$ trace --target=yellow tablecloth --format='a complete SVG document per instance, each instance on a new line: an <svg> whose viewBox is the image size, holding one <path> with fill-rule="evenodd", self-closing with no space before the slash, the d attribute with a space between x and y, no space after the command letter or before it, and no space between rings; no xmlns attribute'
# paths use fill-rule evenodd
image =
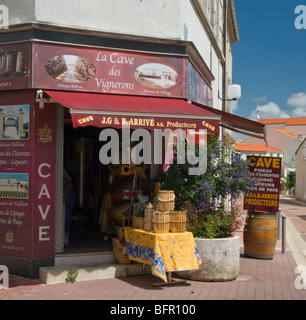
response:
<svg viewBox="0 0 306 320"><path fill-rule="evenodd" d="M202 263L192 232L156 234L152 232L148 232L141 229L136 229L132 227L124 227L125 239L125 244L128 250L129 259L139 262L149 264L151 265L152 274L162 278L166 283L167 281L166 272L192 270L198 270L201 263Z"/></svg>

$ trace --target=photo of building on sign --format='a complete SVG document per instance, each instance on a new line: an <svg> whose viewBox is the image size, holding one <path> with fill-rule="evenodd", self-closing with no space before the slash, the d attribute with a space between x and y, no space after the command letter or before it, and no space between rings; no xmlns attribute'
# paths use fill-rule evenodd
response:
<svg viewBox="0 0 306 320"><path fill-rule="evenodd" d="M95 74L96 72L95 66L91 64L88 60L74 55L62 55L60 56L56 56L46 62L45 68L48 74L55 79L61 81L69 83L77 83L90 80Z"/></svg>
<svg viewBox="0 0 306 320"><path fill-rule="evenodd" d="M0 198L23 199L28 199L29 195L29 175L25 173L0 173Z"/></svg>
<svg viewBox="0 0 306 320"><path fill-rule="evenodd" d="M135 77L138 82L142 85L149 88L154 89L166 89L172 87L176 84L178 79L178 75L176 71L167 65L155 63L150 63L139 66L135 72Z"/></svg>
<svg viewBox="0 0 306 320"><path fill-rule="evenodd" d="M29 105L17 105L13 106L0 106L0 140L25 140L29 139Z"/></svg>
<svg viewBox="0 0 306 320"><path fill-rule="evenodd" d="M15 78L20 78L25 77L26 72L25 67L25 51L20 50L22 51L10 51L0 52L0 79Z"/></svg>

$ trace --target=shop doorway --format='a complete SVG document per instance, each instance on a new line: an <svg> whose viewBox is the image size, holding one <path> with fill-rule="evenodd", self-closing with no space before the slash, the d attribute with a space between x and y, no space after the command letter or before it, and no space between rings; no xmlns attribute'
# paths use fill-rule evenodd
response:
<svg viewBox="0 0 306 320"><path fill-rule="evenodd" d="M110 176L108 167L100 163L99 158L99 152L100 148L99 135L101 129L89 126L84 128L73 128L71 124L65 124L64 129L64 149L63 153L64 163L64 168L71 178L71 184L75 194L75 198L70 218L64 217L68 220L69 242L65 246L65 253L98 252L108 251L112 249L111 237L101 231L101 226L99 223L99 217L103 199L110 181Z"/></svg>
<svg viewBox="0 0 306 320"><path fill-rule="evenodd" d="M69 220L69 245L65 249L65 253L83 253L112 251L112 239L122 235L124 225L132 224L132 220L126 219L134 215L143 215L146 201L153 201L152 187L150 183L150 177L156 175L159 169L159 165L149 165L135 168L134 164L113 166L101 164L99 157L99 153L104 143L98 140L102 129L92 126L74 128L68 122L64 126L64 148L63 152L64 168L71 178L71 183L75 192L75 200L71 216ZM120 142L122 140L122 130L117 130Z"/></svg>

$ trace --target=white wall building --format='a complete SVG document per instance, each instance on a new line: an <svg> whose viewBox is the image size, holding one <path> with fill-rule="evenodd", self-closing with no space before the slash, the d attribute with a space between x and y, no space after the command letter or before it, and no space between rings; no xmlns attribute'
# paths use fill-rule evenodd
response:
<svg viewBox="0 0 306 320"><path fill-rule="evenodd" d="M296 199L304 201L306 201L306 138L305 138L297 150L295 156L296 154Z"/></svg>
<svg viewBox="0 0 306 320"><path fill-rule="evenodd" d="M163 48L169 55L173 50L177 52L179 47L186 47L180 52L190 56L196 67L211 85L213 90L213 107L230 111L230 103L225 106L217 96L225 97L224 90L232 80L232 45L235 41L239 41L239 36L233 0L159 0L155 1L143 0L92 0L88 2L80 0L68 1L55 0L51 1L45 0L3 0L2 4L8 7L9 13L10 30L27 30L36 33L35 38L40 31L57 33L52 37L56 41L67 41L79 42L77 35L102 37L106 40L110 39L123 40L122 47L129 46L139 50L154 50L159 51L164 44L173 45L173 48ZM141 42L140 47L135 48L135 43L126 41L134 41ZM106 46L115 45L114 41L105 41ZM224 19L225 13L228 18ZM72 38L68 39L70 33Z"/></svg>

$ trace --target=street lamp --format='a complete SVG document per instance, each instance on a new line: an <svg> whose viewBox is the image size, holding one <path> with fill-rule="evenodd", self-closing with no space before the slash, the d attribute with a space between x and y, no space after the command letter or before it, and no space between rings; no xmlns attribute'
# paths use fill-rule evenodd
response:
<svg viewBox="0 0 306 320"><path fill-rule="evenodd" d="M219 92L218 91L219 98L220 100L225 101L237 101L241 96L241 86L237 84L232 84L228 86L227 95L229 99L222 99L219 94Z"/></svg>
<svg viewBox="0 0 306 320"><path fill-rule="evenodd" d="M228 97L229 99L234 101L238 100L241 96L241 86L237 84L232 84L228 86Z"/></svg>

